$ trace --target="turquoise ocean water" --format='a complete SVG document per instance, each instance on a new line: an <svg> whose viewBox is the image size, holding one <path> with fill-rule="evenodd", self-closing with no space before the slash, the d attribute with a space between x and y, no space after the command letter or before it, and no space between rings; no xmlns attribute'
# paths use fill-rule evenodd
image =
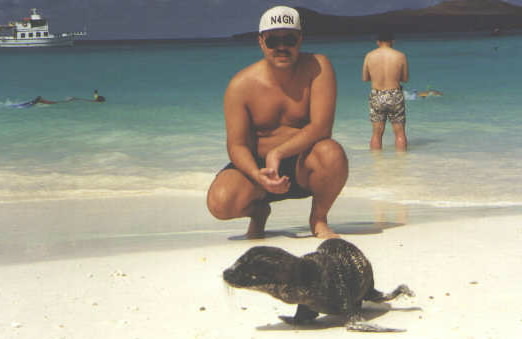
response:
<svg viewBox="0 0 522 339"><path fill-rule="evenodd" d="M222 106L222 96L228 81L234 73L262 56L255 43L215 41L147 44L87 45L56 49L0 50L0 202L14 201L166 193L189 195L205 192L215 173L227 163ZM447 36L423 38L411 36L398 39L396 47L409 55L411 79L405 87L407 91L433 89L444 92L443 96L407 101L407 131L410 143L410 151L401 156L394 152L391 128L386 132L383 152L377 154L367 151L370 132L367 104L368 84L360 81L360 71L364 54L376 46L371 40L354 39L340 40L318 39L305 41L303 50L327 54L333 62L338 78L338 100L334 136L345 148L350 159L350 179L342 195L408 204L424 204L441 207L522 206L522 138L519 131L522 121L520 100L522 65L522 35L498 37L469 35L465 37ZM49 100L62 100L72 97L91 98L94 88L107 98L106 103L76 102L14 109L11 104L27 101L39 95Z"/></svg>

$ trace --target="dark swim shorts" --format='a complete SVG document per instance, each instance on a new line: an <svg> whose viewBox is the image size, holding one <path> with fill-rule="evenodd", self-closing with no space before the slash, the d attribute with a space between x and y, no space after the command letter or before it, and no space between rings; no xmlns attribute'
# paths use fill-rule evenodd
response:
<svg viewBox="0 0 522 339"><path fill-rule="evenodd" d="M405 123L406 119L405 114L405 101L402 88L392 89L382 90L372 89L369 96L370 118L370 122L386 122L387 118L389 119L391 123Z"/></svg>
<svg viewBox="0 0 522 339"><path fill-rule="evenodd" d="M298 185L296 178L296 167L299 155L283 159L280 164L279 173L280 176L287 176L290 181L290 187L287 193L282 194L278 194L267 192L267 194L263 200L268 203L278 201L289 199L299 199L308 197L312 195L312 193ZM266 166L265 159L261 159L257 158L256 161L259 168L263 168ZM230 169L238 169L232 162L223 168L223 170Z"/></svg>

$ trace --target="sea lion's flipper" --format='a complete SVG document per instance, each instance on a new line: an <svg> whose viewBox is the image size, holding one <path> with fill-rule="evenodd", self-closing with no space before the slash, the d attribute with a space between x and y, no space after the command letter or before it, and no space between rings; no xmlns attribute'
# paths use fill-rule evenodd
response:
<svg viewBox="0 0 522 339"><path fill-rule="evenodd" d="M386 294L374 289L368 293L364 300L372 301L378 303L389 301L394 299L400 295L405 295L411 297L415 295L413 291L409 289L409 287L405 285L399 285L393 292Z"/></svg>
<svg viewBox="0 0 522 339"><path fill-rule="evenodd" d="M347 331L362 332L377 332L381 333L390 332L406 332L406 330L402 329L389 328L383 327L377 325L364 323L349 323L346 327Z"/></svg>
<svg viewBox="0 0 522 339"><path fill-rule="evenodd" d="M295 325L301 324L305 324L309 323L318 317L319 313L314 311L310 309L305 305L299 304L296 313L294 317L284 316L280 316L279 318L288 324Z"/></svg>

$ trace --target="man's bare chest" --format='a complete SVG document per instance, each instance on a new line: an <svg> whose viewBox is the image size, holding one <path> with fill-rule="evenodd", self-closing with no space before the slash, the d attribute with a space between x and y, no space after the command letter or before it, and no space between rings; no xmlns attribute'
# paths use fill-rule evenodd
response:
<svg viewBox="0 0 522 339"><path fill-rule="evenodd" d="M302 88L299 92L292 95L281 90L261 91L252 96L248 103L248 110L253 124L257 130L269 129L274 129L283 126L301 128L309 122L310 104L310 92L308 88Z"/></svg>

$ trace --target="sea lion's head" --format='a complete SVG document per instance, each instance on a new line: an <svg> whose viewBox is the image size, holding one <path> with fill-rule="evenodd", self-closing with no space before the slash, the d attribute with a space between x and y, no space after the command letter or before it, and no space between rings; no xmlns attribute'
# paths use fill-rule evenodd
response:
<svg viewBox="0 0 522 339"><path fill-rule="evenodd" d="M223 272L223 279L230 285L237 288L243 288L259 290L265 290L263 286L277 284L288 283L292 264L300 259L279 248L264 246L258 246L250 249L245 253L229 268Z"/></svg>
<svg viewBox="0 0 522 339"><path fill-rule="evenodd" d="M226 283L233 287L254 290L269 294L278 299L291 304L306 303L311 288L320 278L320 270L314 261L297 257L277 247L259 246L250 249L245 253L229 268L223 272L223 277Z"/></svg>

